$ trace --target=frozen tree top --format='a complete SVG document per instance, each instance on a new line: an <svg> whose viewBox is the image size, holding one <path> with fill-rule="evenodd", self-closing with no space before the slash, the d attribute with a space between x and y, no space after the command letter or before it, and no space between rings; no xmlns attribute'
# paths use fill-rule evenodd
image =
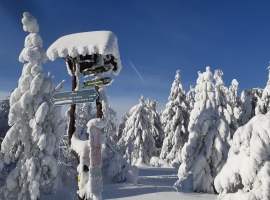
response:
<svg viewBox="0 0 270 200"><path fill-rule="evenodd" d="M64 36L55 41L47 50L47 55L52 61L59 57L65 58L65 57L69 56L73 58L77 57L79 55L85 56L86 55L98 54L103 55L107 55L112 54L117 61L118 69L119 72L121 69L121 65L120 56L118 48L117 37L110 31L95 31L91 32L85 32L72 34Z"/></svg>
<svg viewBox="0 0 270 200"><path fill-rule="evenodd" d="M36 19L29 13L28 12L24 12L23 15L22 21L23 25L23 30L27 32L33 33L37 33L39 30L39 26Z"/></svg>

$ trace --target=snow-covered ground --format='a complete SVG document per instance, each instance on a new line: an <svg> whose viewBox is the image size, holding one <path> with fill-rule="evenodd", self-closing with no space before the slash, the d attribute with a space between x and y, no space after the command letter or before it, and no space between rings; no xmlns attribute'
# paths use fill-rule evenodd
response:
<svg viewBox="0 0 270 200"><path fill-rule="evenodd" d="M217 195L196 193L186 193L178 192L173 188L173 184L178 180L177 174L177 170L173 168L156 168L144 166L140 166L139 169L139 180L138 184L133 184L121 183L117 184L113 183L104 183L103 188L103 199L132 200L151 200L149 199L158 200L177 200L181 199L186 200L198 200L196 199L205 200L212 200L217 199ZM74 181L75 182L68 187L65 187L59 190L56 194L44 195L41 196L41 200L56 200L60 199L71 200L77 200L76 191L77 186L75 185L78 184Z"/></svg>

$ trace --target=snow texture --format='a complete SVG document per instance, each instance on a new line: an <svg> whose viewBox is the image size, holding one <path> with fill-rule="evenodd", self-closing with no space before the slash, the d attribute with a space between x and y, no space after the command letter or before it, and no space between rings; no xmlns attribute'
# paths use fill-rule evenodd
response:
<svg viewBox="0 0 270 200"><path fill-rule="evenodd" d="M74 58L80 55L85 56L87 53L88 55L95 54L99 54L105 56L110 54L114 56L116 60L118 68L117 71L113 72L116 75L118 75L122 67L121 64L120 56L118 48L117 37L110 31L95 31L91 32L86 32L73 34L64 36L55 41L47 50L47 54L50 60L54 60L58 57L64 58L67 56Z"/></svg>
<svg viewBox="0 0 270 200"><path fill-rule="evenodd" d="M187 140L188 138L188 130L187 130L189 118L189 104L186 100L186 95L181 83L180 78L180 70L176 71L175 79L172 85L170 95L168 98L169 102L166 104L166 108L162 114L162 122L164 127L165 137L161 151L160 158L171 164L175 163L180 164L182 160L178 158L178 153L181 153L182 148Z"/></svg>
<svg viewBox="0 0 270 200"><path fill-rule="evenodd" d="M19 80L18 86L11 95L10 102L10 109L8 122L11 127L7 133L1 145L1 149L0 160L4 160L7 165L11 162L17 165L9 174L6 180L6 184L1 188L1 192L5 199L9 199L18 195L18 199L26 199L29 195L31 200L35 200L40 197L41 191L45 188L51 187L55 192L57 187L58 165L56 160L59 155L59 142L63 135L64 131L63 123L61 123L61 109L53 106L50 102L53 92L58 92L54 88L53 80L42 73L42 69L41 62L47 60L43 53L42 46L42 40L38 34L38 25L34 17L28 13L24 13L22 21L25 30L30 32L25 41L25 47L20 56L20 62L29 61L23 68L21 76Z"/></svg>
<svg viewBox="0 0 270 200"><path fill-rule="evenodd" d="M265 200L270 199L270 162L269 158L270 152L270 114L269 111L266 115L260 114L255 116L245 125L237 129L234 135L232 146L229 153L227 163L223 167L221 171L217 176L214 183L217 191L219 195L218 199L231 199L244 200L248 199L259 200Z"/></svg>
<svg viewBox="0 0 270 200"><path fill-rule="evenodd" d="M178 190L214 193L213 180L219 172L226 161L229 148L230 134L230 129L227 121L224 116L220 115L222 108L217 108L222 105L221 103L221 98L216 96L216 92L218 92L220 87L219 82L216 86L212 83L213 77L210 67L206 67L206 72L202 73L198 72L197 84L195 90L196 92L194 108L191 112L190 119L188 127L189 135L188 141L184 145L180 155L182 162L179 168L178 175L179 180L173 186Z"/></svg>

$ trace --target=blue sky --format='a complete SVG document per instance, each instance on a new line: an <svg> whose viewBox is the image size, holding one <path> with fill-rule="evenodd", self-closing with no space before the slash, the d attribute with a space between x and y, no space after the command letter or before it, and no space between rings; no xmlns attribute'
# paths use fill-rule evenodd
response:
<svg viewBox="0 0 270 200"><path fill-rule="evenodd" d="M102 30L111 30L118 38L119 50L123 68L118 76L112 76L115 80L113 84L107 88L110 102L119 115L128 110L137 103L141 94L148 98L158 100L160 109L164 110L176 70L181 69L181 81L184 88L188 90L190 85L195 85L197 77L197 71L205 71L205 66L210 66L212 71L219 69L223 70L225 83L228 88L232 79L236 78L240 85L239 95L244 88L259 87L264 88L267 82L268 76L268 67L270 59L270 0L264 0L200 0L196 1L190 0L105 0L96 1L88 0L0 0L0 57L1 61L0 68L0 99L2 99L14 89L20 76L23 64L18 61L18 57L23 48L24 40L28 33L23 31L21 21L23 12L30 12L37 20L40 26L40 34L43 40L43 48L47 49L55 40L64 35L80 32ZM64 79L66 80L64 91L71 91L71 79L67 73L64 61L59 58L53 62L49 61L43 65L44 72L50 71L57 83ZM131 61L144 79L144 83L131 66Z"/></svg>

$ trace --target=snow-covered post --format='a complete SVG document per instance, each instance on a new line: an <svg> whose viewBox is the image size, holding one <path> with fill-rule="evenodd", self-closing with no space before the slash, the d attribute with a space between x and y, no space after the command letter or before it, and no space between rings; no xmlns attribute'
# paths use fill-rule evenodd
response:
<svg viewBox="0 0 270 200"><path fill-rule="evenodd" d="M59 57L66 59L68 72L73 78L74 87L73 88L76 92L79 88L79 77L80 73L83 73L84 77L94 75L96 80L85 82L84 87L94 86L103 79L105 73L109 73L113 72L117 76L121 69L121 64L116 35L109 31L95 31L93 32L88 32L73 34L61 37L51 45L47 51L48 56L52 61ZM106 92L104 85L96 88L99 95L98 107L102 105L99 109L100 113L98 119L91 119L88 123L89 142L81 140L73 128L72 124L70 124L69 133L71 136L71 148L75 151L78 156L79 161L79 165L77 169L80 177L78 194L79 198L88 199L101 199L102 184L101 167L101 156L100 133L100 129L104 128L108 121L108 106Z"/></svg>

